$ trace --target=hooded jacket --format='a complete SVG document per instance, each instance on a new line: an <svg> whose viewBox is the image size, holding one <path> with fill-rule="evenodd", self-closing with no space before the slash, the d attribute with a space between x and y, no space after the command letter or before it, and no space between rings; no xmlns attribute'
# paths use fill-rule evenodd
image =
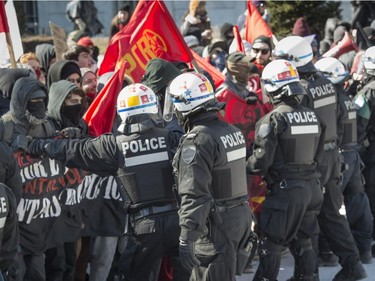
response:
<svg viewBox="0 0 375 281"><path fill-rule="evenodd" d="M34 126L30 124L25 114L27 109L27 105L28 101L32 99L32 94L36 91L44 91L47 97L48 92L46 88L38 81L34 78L30 77L23 77L18 79L14 85L12 92L12 98L10 102L10 108L9 112L5 114L2 118L1 122L4 124L10 120L13 124L13 132L11 138L5 141L9 142L14 140L17 135L28 135L32 137L45 138L49 137L54 136L54 131L51 125L47 121L38 126ZM47 103L46 98L45 101Z"/></svg>
<svg viewBox="0 0 375 281"><path fill-rule="evenodd" d="M149 61L146 67L146 71L141 83L147 86L153 90L155 94L158 94L161 90L165 89L172 80L182 73L182 72L171 63L165 60L158 58L156 58Z"/></svg>
<svg viewBox="0 0 375 281"><path fill-rule="evenodd" d="M80 119L79 124L74 124L69 120L61 114L61 109L63 105L65 100L72 90L77 89L77 85L65 80L61 80L57 82L51 84L49 95L48 110L47 114L50 120L54 125L56 130L61 130L68 127L77 127L81 129L81 133L87 134L87 125L83 119Z"/></svg>
<svg viewBox="0 0 375 281"><path fill-rule="evenodd" d="M180 70L171 63L165 60L158 58L156 58L149 61L146 67L146 71L141 83L147 86L157 95L162 111L164 107L165 95L165 91L167 87L171 81L182 73ZM178 125L176 120L172 120L169 124L166 125L166 128L173 131L181 131L182 134L182 128Z"/></svg>
<svg viewBox="0 0 375 281"><path fill-rule="evenodd" d="M55 47L53 45L49 44L40 44L36 46L35 52L41 64L41 65L45 71L46 74L46 76L49 70L51 60L56 57Z"/></svg>
<svg viewBox="0 0 375 281"><path fill-rule="evenodd" d="M66 80L68 76L69 76L74 73L76 73L80 76L81 76L81 72L79 66L75 62L67 60L60 60L53 64L48 72L47 83L48 88L50 88L52 83L62 80Z"/></svg>
<svg viewBox="0 0 375 281"><path fill-rule="evenodd" d="M29 77L31 74L30 70L26 69L0 69L0 93L1 91L0 100L0 116L4 115L5 113L9 111L9 107L12 91L15 83L19 78L24 77Z"/></svg>
<svg viewBox="0 0 375 281"><path fill-rule="evenodd" d="M74 225L69 220L71 227L68 231L61 231L64 220L59 218L64 215L64 206L71 202L76 202L74 196L73 192L69 192L68 187L76 191L83 180L86 173L73 169L67 169L61 162L55 161L49 158L30 155L21 150L15 150L14 155L17 159L22 179L22 195L17 209L18 219L18 223L20 230L20 244L25 254L38 254L43 252L47 249L66 242L76 241L80 234L81 225L78 217ZM25 115L28 101L33 98L34 91L44 91L47 97L47 89L34 78L24 77L17 80L13 89L9 112L1 118L5 129L11 124L13 129L11 139L11 141L16 140L19 135L30 136L34 138L47 138L55 136L55 128L52 123L47 120L39 126L31 126ZM71 84L65 80L60 82ZM55 99L55 94L51 96Z"/></svg>

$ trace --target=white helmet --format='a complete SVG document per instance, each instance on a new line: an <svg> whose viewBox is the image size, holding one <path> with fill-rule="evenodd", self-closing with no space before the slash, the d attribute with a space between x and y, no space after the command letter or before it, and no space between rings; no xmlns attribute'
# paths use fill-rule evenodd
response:
<svg viewBox="0 0 375 281"><path fill-rule="evenodd" d="M117 100L117 111L123 122L127 118L131 116L142 114L158 114L158 107L157 98L154 92L148 87L144 85L139 83L135 83L127 86L119 93Z"/></svg>
<svg viewBox="0 0 375 281"><path fill-rule="evenodd" d="M321 59L315 63L315 67L328 79L334 84L339 84L343 82L348 78L349 78L349 73L345 68L345 67L338 59L331 57L326 57Z"/></svg>
<svg viewBox="0 0 375 281"><path fill-rule="evenodd" d="M274 50L274 56L277 58L285 59L292 62L296 66L300 72L307 72L316 70L311 62L313 57L313 51L311 46L308 41L304 38L300 36L288 36L277 43Z"/></svg>
<svg viewBox="0 0 375 281"><path fill-rule="evenodd" d="M274 92L289 84L300 81L298 72L296 68L293 64L286 60L282 59L277 59L267 64L262 73L261 81L265 90L269 93Z"/></svg>
<svg viewBox="0 0 375 281"><path fill-rule="evenodd" d="M366 72L369 72L370 69L371 74L374 74L375 68L375 46L368 48L365 52L363 56L364 68L365 66Z"/></svg>
<svg viewBox="0 0 375 281"><path fill-rule="evenodd" d="M165 100L164 113L163 113L165 121L171 121L173 114L173 109L176 109L183 116L185 116L192 111L198 108L203 104L208 101L214 98L214 91L212 86L209 80L204 75L197 73L191 72L181 74L175 78L167 89Z"/></svg>

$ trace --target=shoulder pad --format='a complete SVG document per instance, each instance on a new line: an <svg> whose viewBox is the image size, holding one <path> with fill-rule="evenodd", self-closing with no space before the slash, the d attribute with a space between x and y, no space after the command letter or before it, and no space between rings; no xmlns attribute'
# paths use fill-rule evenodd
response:
<svg viewBox="0 0 375 281"><path fill-rule="evenodd" d="M270 125L271 124L265 123L267 124L261 124L259 128L257 133L258 137L263 138L264 138L271 132L272 128Z"/></svg>
<svg viewBox="0 0 375 281"><path fill-rule="evenodd" d="M185 139L189 140L190 139L195 139L199 132L194 132L196 133L190 133L186 135Z"/></svg>

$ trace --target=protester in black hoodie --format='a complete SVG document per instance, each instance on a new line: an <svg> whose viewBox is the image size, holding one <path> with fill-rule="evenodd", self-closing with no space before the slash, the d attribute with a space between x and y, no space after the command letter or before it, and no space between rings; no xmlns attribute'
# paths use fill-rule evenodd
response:
<svg viewBox="0 0 375 281"><path fill-rule="evenodd" d="M9 106L13 87L16 80L22 77L27 77L32 76L32 74L30 70L26 69L9 69L5 68L7 69L0 69L0 116L4 115L5 113L9 111Z"/></svg>
<svg viewBox="0 0 375 281"><path fill-rule="evenodd" d="M64 233L63 242L56 247L52 247L45 252L46 258L45 262L46 280L56 280L73 281L74 277L76 260L76 241L80 238L82 221L80 206L79 202L72 200L67 196L66 201L63 203L61 216L57 217L54 226L54 231ZM84 108L83 103L85 96L84 92L74 84L65 80L61 80L51 84L49 93L48 112L48 118L54 126L56 131L60 132L62 137L78 138L87 134L87 125L82 118ZM76 187L67 183L65 187L67 194L73 194ZM85 172L74 168L75 173L85 176Z"/></svg>
<svg viewBox="0 0 375 281"><path fill-rule="evenodd" d="M54 225L58 222L57 218L61 215L61 206L66 203L61 201L65 196L64 192L67 181L72 187L76 187L83 181L83 176L73 170L67 170L62 163L46 158L34 157L26 153L25 149L30 138L53 138L56 134L56 130L52 123L48 122L46 114L47 90L39 81L30 77L24 77L17 80L13 89L9 112L1 117L0 125L3 129L3 138L12 148L20 168L20 174L22 178L23 190L21 199L17 210L20 233L20 252L17 260L19 267L19 280L46 280L44 265L45 261L44 252L48 249L60 244L66 233L57 231Z"/></svg>

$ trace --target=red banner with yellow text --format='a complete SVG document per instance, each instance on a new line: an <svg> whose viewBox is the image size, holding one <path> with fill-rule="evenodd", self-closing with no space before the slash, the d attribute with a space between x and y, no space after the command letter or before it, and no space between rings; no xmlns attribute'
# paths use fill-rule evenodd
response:
<svg viewBox="0 0 375 281"><path fill-rule="evenodd" d="M111 40L106 52L102 63L98 71L99 75L112 71L119 67L123 61L127 60L128 66L126 72L135 82L139 82L144 74L147 62L154 58L161 58L171 62L176 61L191 62L191 54L181 34L163 1L157 0L155 1L140 1L135 10L130 21L125 28L114 36Z"/></svg>

